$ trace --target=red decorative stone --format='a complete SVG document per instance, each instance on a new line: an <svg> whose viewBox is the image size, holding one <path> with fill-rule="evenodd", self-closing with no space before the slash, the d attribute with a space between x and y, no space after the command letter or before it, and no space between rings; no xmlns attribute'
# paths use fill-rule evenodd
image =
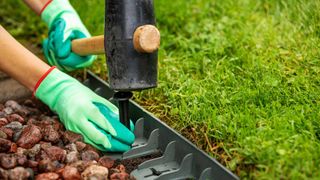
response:
<svg viewBox="0 0 320 180"><path fill-rule="evenodd" d="M92 165L96 165L98 163L95 161L84 161L80 160L75 162L69 165L76 168L77 168L79 172L80 172L84 171L87 167Z"/></svg>
<svg viewBox="0 0 320 180"><path fill-rule="evenodd" d="M31 175L29 171L22 167L17 167L15 168L10 170L9 173L9 179L16 180L27 180Z"/></svg>
<svg viewBox="0 0 320 180"><path fill-rule="evenodd" d="M52 125L53 127L56 131L63 130L64 130L64 127L62 123L55 119L54 120Z"/></svg>
<svg viewBox="0 0 320 180"><path fill-rule="evenodd" d="M80 174L77 169L77 168L70 166L66 166L63 171L62 174L63 179L66 180L80 180L81 178Z"/></svg>
<svg viewBox="0 0 320 180"><path fill-rule="evenodd" d="M49 159L44 159L46 160L41 160L38 165L39 172L52 172L56 170L57 169L53 162Z"/></svg>
<svg viewBox="0 0 320 180"><path fill-rule="evenodd" d="M86 144L80 141L76 141L75 143L78 151L81 152L86 148Z"/></svg>
<svg viewBox="0 0 320 180"><path fill-rule="evenodd" d="M33 125L29 125L25 128L24 128L20 137L17 142L17 145L24 148L28 149L32 147L36 144L42 139L42 135L39 128L37 126Z"/></svg>
<svg viewBox="0 0 320 180"><path fill-rule="evenodd" d="M67 164L75 162L79 160L80 158L80 156L78 152L76 151L71 151L73 152L69 152L66 156L65 163L67 163Z"/></svg>
<svg viewBox="0 0 320 180"><path fill-rule="evenodd" d="M105 167L109 169L113 167L114 163L114 160L107 156L104 156L99 159L98 164Z"/></svg>
<svg viewBox="0 0 320 180"><path fill-rule="evenodd" d="M44 150L51 160L57 160L62 162L65 160L66 154L67 156L66 150L63 149L59 147L55 146L52 146Z"/></svg>
<svg viewBox="0 0 320 180"><path fill-rule="evenodd" d="M17 151L17 144L15 143L11 143L9 151L9 153L16 153Z"/></svg>
<svg viewBox="0 0 320 180"><path fill-rule="evenodd" d="M8 124L8 120L5 118L0 118L0 127L4 126L4 125Z"/></svg>
<svg viewBox="0 0 320 180"><path fill-rule="evenodd" d="M71 150L71 152L74 151L78 151L76 145L73 143L66 145L65 148L67 150L70 152Z"/></svg>
<svg viewBox="0 0 320 180"><path fill-rule="evenodd" d="M38 165L39 163L37 161L29 160L28 159L27 166L31 168L35 168L39 166Z"/></svg>
<svg viewBox="0 0 320 180"><path fill-rule="evenodd" d="M116 167L120 172L126 172L126 169L124 165L121 164Z"/></svg>
<svg viewBox="0 0 320 180"><path fill-rule="evenodd" d="M28 164L28 160L26 156L24 155L16 154L17 164L20 166L27 166Z"/></svg>
<svg viewBox="0 0 320 180"><path fill-rule="evenodd" d="M7 170L0 168L0 179L7 180L9 176L9 174L8 170Z"/></svg>
<svg viewBox="0 0 320 180"><path fill-rule="evenodd" d="M86 144L86 146L84 150L86 151L90 150L96 152L98 155L100 153L96 148L89 144Z"/></svg>
<svg viewBox="0 0 320 180"><path fill-rule="evenodd" d="M128 180L130 177L128 173L121 172L119 173L115 173L110 176L110 180Z"/></svg>
<svg viewBox="0 0 320 180"><path fill-rule="evenodd" d="M17 161L16 157L12 154L1 154L0 157L0 162L1 166L5 169L11 169L15 167L16 167L17 163Z"/></svg>
<svg viewBox="0 0 320 180"><path fill-rule="evenodd" d="M25 122L25 119L19 115L17 114L9 114L11 115L7 116L7 120L10 122L12 122L16 121L21 123L22 124L26 123Z"/></svg>
<svg viewBox="0 0 320 180"><path fill-rule="evenodd" d="M22 108L21 105L19 105L16 101L12 100L8 100L5 104L6 107L9 107L13 109L14 110L18 110Z"/></svg>
<svg viewBox="0 0 320 180"><path fill-rule="evenodd" d="M42 150L46 150L48 148L52 146L51 142L47 142L41 141L39 143Z"/></svg>
<svg viewBox="0 0 320 180"><path fill-rule="evenodd" d="M86 151L85 151L81 153L81 159L84 161L89 161L93 160L98 161L99 157L99 154L94 151L90 150Z"/></svg>
<svg viewBox="0 0 320 180"><path fill-rule="evenodd" d="M81 173L81 177L84 179L101 179L105 178L107 179L109 171L108 170L108 169L102 166L94 165L92 165L88 167Z"/></svg>
<svg viewBox="0 0 320 180"><path fill-rule="evenodd" d="M52 125L49 125L45 127L42 131L43 136L43 140L50 142L55 143L59 141L61 135L60 134L57 130L54 129Z"/></svg>
<svg viewBox="0 0 320 180"><path fill-rule="evenodd" d="M10 143L12 142L6 139L0 138L0 152L6 152L10 150L11 146L12 143Z"/></svg>
<svg viewBox="0 0 320 180"><path fill-rule="evenodd" d="M74 132L69 131L65 131L63 134L63 140L65 144L73 143L77 141L82 141L83 139L82 135L74 133Z"/></svg>
<svg viewBox="0 0 320 180"><path fill-rule="evenodd" d="M7 135L7 139L12 139L13 135L14 135L14 131L12 129L4 127L1 127L0 130L6 134Z"/></svg>
<svg viewBox="0 0 320 180"><path fill-rule="evenodd" d="M51 172L47 173L43 173L36 176L35 180L55 180L59 179L59 175L56 173Z"/></svg>

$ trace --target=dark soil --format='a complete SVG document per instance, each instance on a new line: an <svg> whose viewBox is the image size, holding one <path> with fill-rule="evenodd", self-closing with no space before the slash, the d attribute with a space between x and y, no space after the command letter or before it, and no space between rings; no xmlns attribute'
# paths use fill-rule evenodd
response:
<svg viewBox="0 0 320 180"><path fill-rule="evenodd" d="M137 169L138 166L142 163L149 160L160 157L164 154L162 152L158 152L156 153L142 157L131 159L120 160L116 160L113 167L114 168L121 164L127 165L126 166L126 172L128 172L130 174L133 170Z"/></svg>
<svg viewBox="0 0 320 180"><path fill-rule="evenodd" d="M83 142L82 136L66 130L60 122L58 117L45 105L39 101L33 98L18 102L10 100L3 104L0 104L0 179L94 179L103 179L107 176L111 179L129 180L135 178L128 175L140 164L145 161L161 156L161 153L159 153L139 158L124 160L114 160L110 157L106 156L90 145Z"/></svg>

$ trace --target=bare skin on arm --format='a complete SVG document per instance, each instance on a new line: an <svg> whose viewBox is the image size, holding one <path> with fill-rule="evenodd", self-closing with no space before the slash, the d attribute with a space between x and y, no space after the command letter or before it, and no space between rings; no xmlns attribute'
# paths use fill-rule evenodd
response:
<svg viewBox="0 0 320 180"><path fill-rule="evenodd" d="M32 91L38 81L42 76L42 75L46 73L50 67L50 66L45 63L33 54L12 37L4 28L0 25L0 70L6 73L18 81Z"/></svg>
<svg viewBox="0 0 320 180"><path fill-rule="evenodd" d="M36 14L40 15L40 14L43 9L51 0L23 0Z"/></svg>

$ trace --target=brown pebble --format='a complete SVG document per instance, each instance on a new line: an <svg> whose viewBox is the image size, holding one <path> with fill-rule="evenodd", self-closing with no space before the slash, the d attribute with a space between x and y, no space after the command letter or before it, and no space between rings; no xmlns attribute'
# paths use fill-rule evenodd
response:
<svg viewBox="0 0 320 180"><path fill-rule="evenodd" d="M35 158L35 156L39 154L41 147L40 149L40 144L35 144L33 147L27 150L26 151L26 155L30 158Z"/></svg>
<svg viewBox="0 0 320 180"><path fill-rule="evenodd" d="M7 139L12 139L13 135L14 135L14 131L12 129L4 127L1 127L0 130L6 134L7 135Z"/></svg>
<svg viewBox="0 0 320 180"><path fill-rule="evenodd" d="M15 114L16 113L24 117L26 117L29 113L30 115L30 112L27 108L23 107L21 109L15 110Z"/></svg>
<svg viewBox="0 0 320 180"><path fill-rule="evenodd" d="M14 121L11 122L3 127L11 129L15 132L16 131L17 131L21 130L23 127L23 126L20 122Z"/></svg>
<svg viewBox="0 0 320 180"><path fill-rule="evenodd" d="M126 169L124 165L121 164L116 167L120 172L126 172Z"/></svg>
<svg viewBox="0 0 320 180"><path fill-rule="evenodd" d="M33 107L36 107L35 103L30 99L25 100L23 103L25 106Z"/></svg>
<svg viewBox="0 0 320 180"><path fill-rule="evenodd" d="M35 123L41 130L41 131L47 127L52 125L53 124L53 120L51 120L51 118L46 116L43 116L39 117L40 119L41 120L37 119L38 120L32 123Z"/></svg>
<svg viewBox="0 0 320 180"><path fill-rule="evenodd" d="M0 138L7 139L7 137L8 137L6 133L4 133L1 129L0 131Z"/></svg>
<svg viewBox="0 0 320 180"><path fill-rule="evenodd" d="M0 138L0 152L8 152L10 150L12 142L6 139Z"/></svg>
<svg viewBox="0 0 320 180"><path fill-rule="evenodd" d="M39 121L33 118L29 118L29 121L28 119L26 125L35 125L39 127L40 123Z"/></svg>
<svg viewBox="0 0 320 180"><path fill-rule="evenodd" d="M120 170L119 170L115 168L111 168L110 170L109 168L109 174L111 174L111 175L115 173L120 173Z"/></svg>
<svg viewBox="0 0 320 180"><path fill-rule="evenodd" d="M27 166L31 168L35 168L39 166L37 165L40 164L36 161L32 160L28 160L27 165Z"/></svg>
<svg viewBox="0 0 320 180"><path fill-rule="evenodd" d="M17 104L19 103L13 100L8 100L4 105L7 107L9 107L13 109L13 110L17 110L22 108L20 104Z"/></svg>
<svg viewBox="0 0 320 180"><path fill-rule="evenodd" d="M121 172L119 173L115 173L110 176L110 180L129 180L129 176L130 177L128 173Z"/></svg>
<svg viewBox="0 0 320 180"><path fill-rule="evenodd" d="M4 126L4 125L8 124L8 120L5 118L0 118L0 127Z"/></svg>
<svg viewBox="0 0 320 180"><path fill-rule="evenodd" d="M65 152L67 151L59 147L55 146L52 146L44 150L47 154L51 160L57 160L63 162L65 159L67 153Z"/></svg>
<svg viewBox="0 0 320 180"><path fill-rule="evenodd" d="M26 155L27 150L23 148L19 147L18 146L16 154L22 155Z"/></svg>
<svg viewBox="0 0 320 180"><path fill-rule="evenodd" d="M9 170L9 179L14 180L27 180L31 175L29 171L22 167L16 167L16 168Z"/></svg>
<svg viewBox="0 0 320 180"><path fill-rule="evenodd" d="M73 143L67 145L66 144L65 149L72 152L73 151L78 151L76 145Z"/></svg>
<svg viewBox="0 0 320 180"><path fill-rule="evenodd" d="M79 172L83 172L88 166L92 165L96 165L98 163L95 161L84 161L80 160L75 162L69 165L76 168L77 168Z"/></svg>
<svg viewBox="0 0 320 180"><path fill-rule="evenodd" d="M0 162L1 166L5 169L11 169L15 167L16 167L17 163L17 161L16 157L12 154L1 154L0 157Z"/></svg>
<svg viewBox="0 0 320 180"><path fill-rule="evenodd" d="M114 160L107 156L104 156L99 159L98 164L105 167L109 169L113 167L114 163Z"/></svg>
<svg viewBox="0 0 320 180"><path fill-rule="evenodd" d="M9 151L9 153L16 153L17 151L17 144L15 143L11 143Z"/></svg>
<svg viewBox="0 0 320 180"><path fill-rule="evenodd" d="M39 143L42 150L44 150L52 146L53 145L49 142L40 141Z"/></svg>
<svg viewBox="0 0 320 180"><path fill-rule="evenodd" d="M90 150L86 151L85 151L81 153L81 159L84 161L88 161L93 160L98 161L99 157L99 154L94 151Z"/></svg>
<svg viewBox="0 0 320 180"><path fill-rule="evenodd" d="M77 168L70 166L66 166L63 171L62 174L63 179L66 180L80 180L81 178L80 174L77 169Z"/></svg>
<svg viewBox="0 0 320 180"><path fill-rule="evenodd" d="M44 150L40 150L40 152L36 155L34 159L37 161L48 159L50 159L48 155Z"/></svg>
<svg viewBox="0 0 320 180"><path fill-rule="evenodd" d="M83 150L86 151L90 150L96 152L98 155L100 153L96 148L89 144L86 144L86 148Z"/></svg>
<svg viewBox="0 0 320 180"><path fill-rule="evenodd" d="M29 116L34 115L39 115L41 113L39 109L35 108L26 107L26 111L25 111L27 116L28 114Z"/></svg>
<svg viewBox="0 0 320 180"><path fill-rule="evenodd" d="M39 173L40 172L52 172L56 170L57 169L54 163L49 159L43 159L45 160L41 160L38 164Z"/></svg>
<svg viewBox="0 0 320 180"><path fill-rule="evenodd" d="M78 151L81 152L86 148L86 144L80 141L76 141L75 143Z"/></svg>
<svg viewBox="0 0 320 180"><path fill-rule="evenodd" d="M94 179L92 178L99 179L106 179L108 176L108 169L102 166L94 165L92 165L88 167L81 173L81 177L85 180Z"/></svg>
<svg viewBox="0 0 320 180"><path fill-rule="evenodd" d="M35 180L55 180L59 179L59 175L56 173L51 172L47 173L43 173L36 176Z"/></svg>
<svg viewBox="0 0 320 180"><path fill-rule="evenodd" d="M1 111L4 112L5 115L9 115L13 113L13 109L9 107L6 107Z"/></svg>
<svg viewBox="0 0 320 180"><path fill-rule="evenodd" d="M7 170L0 168L0 179L3 180L7 180L8 178L9 174L8 170Z"/></svg>
<svg viewBox="0 0 320 180"><path fill-rule="evenodd" d="M71 151L73 152L69 152L66 156L65 163L67 163L67 164L75 162L79 160L80 158L80 156L78 152L76 151Z"/></svg>
<svg viewBox="0 0 320 180"><path fill-rule="evenodd" d="M57 131L64 130L64 128L63 124L58 121L60 120L54 119L53 124L52 123L53 128Z"/></svg>
<svg viewBox="0 0 320 180"><path fill-rule="evenodd" d="M77 141L83 141L83 139L82 135L74 133L74 132L69 131L65 131L63 134L62 138L65 144L72 143L73 143Z"/></svg>
<svg viewBox="0 0 320 180"><path fill-rule="evenodd" d="M53 119L49 116L42 114L41 114L39 118L41 122L45 123L43 124L48 124L48 125L53 123Z"/></svg>
<svg viewBox="0 0 320 180"><path fill-rule="evenodd" d="M16 154L17 164L21 166L27 166L28 164L28 160L26 156L24 155Z"/></svg>
<svg viewBox="0 0 320 180"><path fill-rule="evenodd" d="M42 137L40 130L37 126L33 125L29 125L25 128L24 128L22 133L20 137L17 142L18 147L19 146L27 149L32 147L40 141Z"/></svg>
<svg viewBox="0 0 320 180"><path fill-rule="evenodd" d="M68 165L76 168L77 168L79 172L80 172L84 171L86 167L84 161L80 160L78 161L77 161L73 163L72 163Z"/></svg>
<svg viewBox="0 0 320 180"><path fill-rule="evenodd" d="M60 137L61 136L59 132L54 129L50 124L49 126L45 126L47 127L42 131L43 137L44 140L50 142L55 143L59 141Z"/></svg>
<svg viewBox="0 0 320 180"><path fill-rule="evenodd" d="M13 141L16 142L17 142L18 138L19 139L22 132L22 129L19 130L14 132L14 134L12 138Z"/></svg>
<svg viewBox="0 0 320 180"><path fill-rule="evenodd" d="M26 123L25 122L25 119L18 114L11 114L8 116L7 117L8 122L12 122L16 121L22 124Z"/></svg>
<svg viewBox="0 0 320 180"><path fill-rule="evenodd" d="M61 177L64 170L64 167L60 168L59 168L53 172L57 173L60 177Z"/></svg>
<svg viewBox="0 0 320 180"><path fill-rule="evenodd" d="M62 140L61 138L57 141L59 142L54 143L56 144L56 146L63 148L65 147L65 145ZM60 134L61 134L61 133L60 132Z"/></svg>

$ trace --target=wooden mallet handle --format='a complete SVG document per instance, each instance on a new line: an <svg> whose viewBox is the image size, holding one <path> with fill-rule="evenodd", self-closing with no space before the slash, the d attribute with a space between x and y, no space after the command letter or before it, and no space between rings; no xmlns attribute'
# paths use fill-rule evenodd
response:
<svg viewBox="0 0 320 180"><path fill-rule="evenodd" d="M88 38L77 39L72 41L72 51L77 54L83 56L97 54L103 54L105 53L104 44L104 36L102 35L98 36L96 36Z"/></svg>
<svg viewBox="0 0 320 180"><path fill-rule="evenodd" d="M152 53L159 49L160 43L160 33L158 29L154 26L152 25L145 25L137 28L133 36L133 41L134 47L138 52L143 53ZM89 55L99 54L103 54L105 53L104 44L104 37L105 36L101 35L100 36L96 36L88 38L77 39L72 41L72 51L77 54L84 56Z"/></svg>

